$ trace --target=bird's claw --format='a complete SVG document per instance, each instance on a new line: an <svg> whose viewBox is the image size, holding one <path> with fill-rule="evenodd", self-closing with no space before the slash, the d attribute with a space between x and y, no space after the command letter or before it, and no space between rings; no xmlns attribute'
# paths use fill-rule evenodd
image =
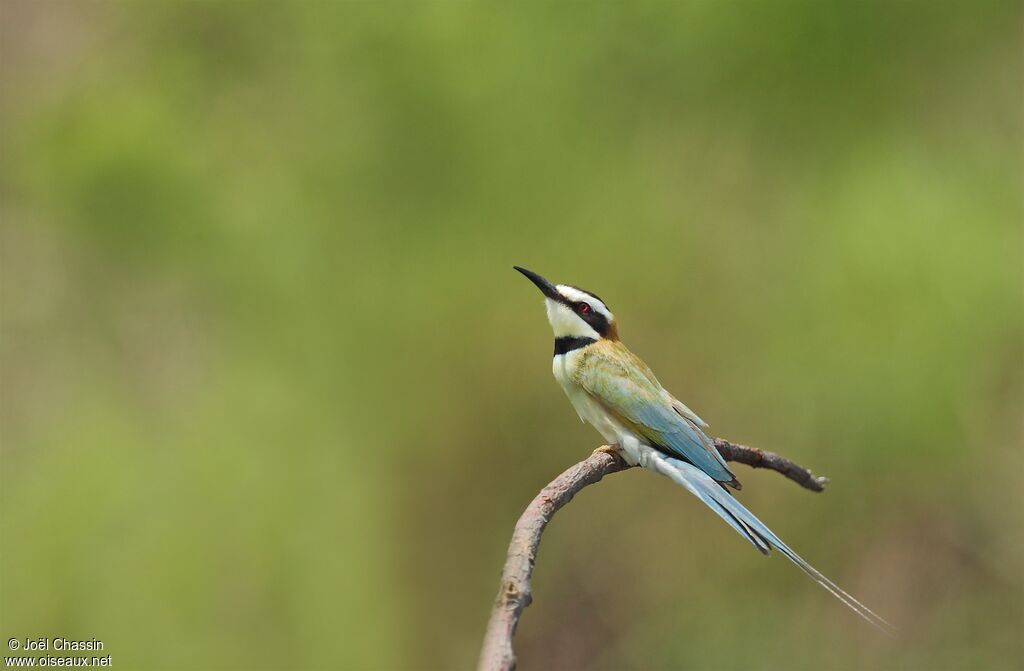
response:
<svg viewBox="0 0 1024 671"><path fill-rule="evenodd" d="M594 454L604 453L614 457L619 457L619 444L612 444L610 445L603 445L595 449L593 453Z"/></svg>

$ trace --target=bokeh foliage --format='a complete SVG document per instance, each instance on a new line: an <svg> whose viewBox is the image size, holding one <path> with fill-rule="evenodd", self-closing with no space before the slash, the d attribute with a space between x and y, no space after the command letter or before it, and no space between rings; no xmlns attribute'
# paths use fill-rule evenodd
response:
<svg viewBox="0 0 1024 671"><path fill-rule="evenodd" d="M896 624L901 637L884 641L778 557L765 561L685 493L645 473L627 472L583 493L548 530L520 640L523 669L1004 669L1024 667L1024 518L1021 408L1024 404L1022 8L1020 2L342 3L35 3L0 0L0 176L0 430L0 629L6 636L98 636L121 668L467 668L473 664L513 520L538 487L597 444L597 434L580 425L548 372L549 335L535 290L509 268L514 262L600 293L617 313L623 337L722 436L779 451L834 478L827 494L810 495L772 475L742 469L743 499L805 557Z"/></svg>

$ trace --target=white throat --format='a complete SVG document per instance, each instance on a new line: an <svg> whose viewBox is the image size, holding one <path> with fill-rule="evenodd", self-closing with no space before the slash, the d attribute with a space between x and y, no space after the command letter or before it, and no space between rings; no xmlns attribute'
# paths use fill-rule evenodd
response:
<svg viewBox="0 0 1024 671"><path fill-rule="evenodd" d="M580 337L600 339L600 334L571 309L565 305L550 299L545 299L548 319L556 338L563 337Z"/></svg>

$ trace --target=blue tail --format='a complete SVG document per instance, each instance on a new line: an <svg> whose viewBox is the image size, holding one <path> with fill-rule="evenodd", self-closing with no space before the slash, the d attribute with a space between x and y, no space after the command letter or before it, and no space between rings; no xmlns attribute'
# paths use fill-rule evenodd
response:
<svg viewBox="0 0 1024 671"><path fill-rule="evenodd" d="M656 455L648 467L670 478L696 496L713 510L761 552L768 554L770 548L777 549L813 579L867 621L890 635L894 633L893 628L883 619L839 587L809 564L792 550L774 533L717 482L697 467L677 459Z"/></svg>

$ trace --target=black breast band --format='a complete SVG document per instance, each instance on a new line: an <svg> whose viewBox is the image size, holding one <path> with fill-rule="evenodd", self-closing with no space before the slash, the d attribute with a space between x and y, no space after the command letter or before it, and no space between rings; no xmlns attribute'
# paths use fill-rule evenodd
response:
<svg viewBox="0 0 1024 671"><path fill-rule="evenodd" d="M570 336L563 336L555 339L554 344L554 357L586 346L596 342L595 338Z"/></svg>

